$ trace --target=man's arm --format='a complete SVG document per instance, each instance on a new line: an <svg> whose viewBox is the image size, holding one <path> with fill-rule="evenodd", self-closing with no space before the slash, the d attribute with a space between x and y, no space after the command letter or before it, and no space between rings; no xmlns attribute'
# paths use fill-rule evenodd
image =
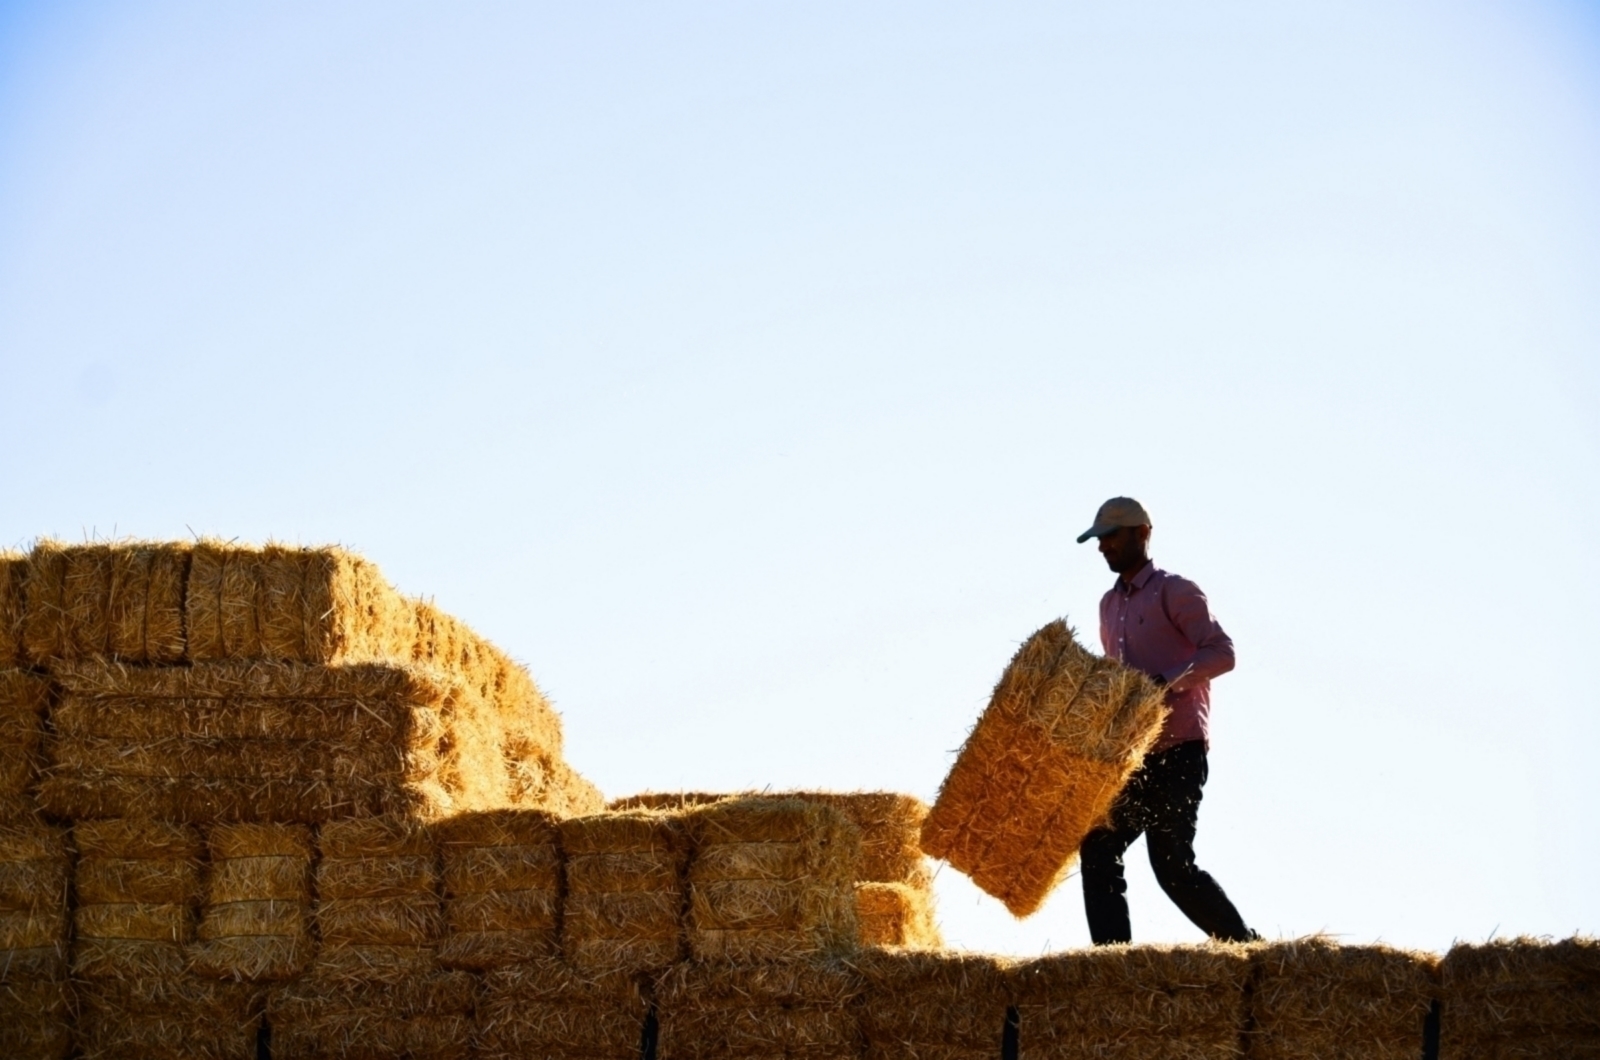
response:
<svg viewBox="0 0 1600 1060"><path fill-rule="evenodd" d="M1195 655L1187 666L1161 675L1172 691L1180 691L1200 680L1209 680L1232 670L1235 665L1234 644L1210 612L1207 598L1195 583L1179 577L1170 577L1163 586L1164 602L1168 616L1174 624L1196 648Z"/></svg>

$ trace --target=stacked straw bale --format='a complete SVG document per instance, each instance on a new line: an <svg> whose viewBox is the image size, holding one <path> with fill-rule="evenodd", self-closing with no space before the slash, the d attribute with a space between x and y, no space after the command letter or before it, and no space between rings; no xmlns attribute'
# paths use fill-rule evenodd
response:
<svg viewBox="0 0 1600 1060"><path fill-rule="evenodd" d="M947 951L898 951L877 949L864 952L856 963L865 986L859 1015L866 1060L995 1060L999 1055L1011 996L1006 964L993 956Z"/></svg>
<svg viewBox="0 0 1600 1060"><path fill-rule="evenodd" d="M1015 968L1013 990L1019 1017L1020 1056L1025 1060L1073 1060L1095 1058L1181 1057L1185 1060L1231 1060L1240 1056L1246 1024L1250 956L1243 946L1111 946L1041 958Z"/></svg>
<svg viewBox="0 0 1600 1060"><path fill-rule="evenodd" d="M0 822L0 1056L24 1060L55 1060L66 1055L71 1043L72 992L67 977L68 896L71 862L64 830L34 819L14 818Z"/></svg>
<svg viewBox="0 0 1600 1060"><path fill-rule="evenodd" d="M1066 873L1086 834L1104 820L1116 797L1158 734L1166 713L1162 690L1146 675L1083 649L1063 620L1044 626L1021 646L998 683L990 703L961 750L922 828L922 850L962 871L1019 917L1031 914Z"/></svg>
<svg viewBox="0 0 1600 1060"><path fill-rule="evenodd" d="M839 810L857 827L861 838L854 890L860 944L938 948L942 943L934 916L932 879L920 847L920 829L929 808L916 797L890 792L852 792L794 791L768 794L684 792L674 793L645 793L613 800L612 810L635 809L681 811L735 798L763 797L821 803Z"/></svg>
<svg viewBox="0 0 1600 1060"><path fill-rule="evenodd" d="M466 814L442 821L435 828L440 850L445 899L446 934L439 948L439 960L447 967L480 971L556 955L562 896L562 861L556 817L548 813L528 810L498 810Z"/></svg>
<svg viewBox="0 0 1600 1060"><path fill-rule="evenodd" d="M588 974L559 959L544 959L499 968L484 975L476 1011L474 1060L525 1060L557 1056L566 1060L619 1060L640 1055L649 1008L641 977L626 973Z"/></svg>
<svg viewBox="0 0 1600 1060"><path fill-rule="evenodd" d="M648 810L625 810L570 818L560 823L561 844L566 858L566 892L562 929L565 954L576 967L587 972L642 971L671 965L682 957L684 947L683 918L686 902L685 864L688 848L681 818Z"/></svg>
<svg viewBox="0 0 1600 1060"><path fill-rule="evenodd" d="M669 970L656 982L656 1002L659 1025L659 1060L709 1060L801 1058L840 1060L861 1055L861 1037L855 1006L862 993L862 977L846 964L828 961L710 962L683 963Z"/></svg>
<svg viewBox="0 0 1600 1060"><path fill-rule="evenodd" d="M0 669L16 667L25 661L21 640L24 612L24 584L28 558L23 554L8 550L0 550Z"/></svg>
<svg viewBox="0 0 1600 1060"><path fill-rule="evenodd" d="M122 978L98 980L82 986L77 1032L77 1056L84 1060L255 1060L263 1000L262 989L249 983L229 982L193 976L161 976L146 978Z"/></svg>
<svg viewBox="0 0 1600 1060"><path fill-rule="evenodd" d="M854 879L860 851L859 832L842 813L831 807L795 799L739 798L704 805L683 815L690 836L688 945L696 960L761 960L823 957L854 950L858 933L854 902Z"/></svg>
<svg viewBox="0 0 1600 1060"><path fill-rule="evenodd" d="M1509 1060L1513 1058L1559 1058L1566 1060L1600 1057L1600 939L1577 937L1553 943L1526 937L1453 947L1441 962L1442 998L1440 1060Z"/></svg>
<svg viewBox="0 0 1600 1060"><path fill-rule="evenodd" d="M201 895L201 836L193 825L134 818L80 821L72 829L78 856L75 868L72 958L74 974L81 978L174 982L186 975L189 945L194 941Z"/></svg>
<svg viewBox="0 0 1600 1060"><path fill-rule="evenodd" d="M432 830L408 817L392 816L336 820L322 825L317 836L321 855L315 866L315 920L322 948L319 963L358 970L367 967L385 968L415 960L427 963L438 943L444 927L438 861Z"/></svg>
<svg viewBox="0 0 1600 1060"><path fill-rule="evenodd" d="M46 679L18 669L0 669L0 822L33 816L35 808L32 792L42 760L45 729L44 719L50 702L50 688Z"/></svg>
<svg viewBox="0 0 1600 1060"><path fill-rule="evenodd" d="M184 661L186 657L185 602L190 546L183 543L96 543L74 546L42 540L32 550L22 573L24 608L21 624L21 659L42 666L61 661L112 658L139 664L170 664Z"/></svg>
<svg viewBox="0 0 1600 1060"><path fill-rule="evenodd" d="M418 966L407 973L361 979L319 974L315 969L310 976L272 988L266 1003L266 1016L271 1035L271 1054L274 1060L461 1060L471 1054L477 982L470 973Z"/></svg>
<svg viewBox="0 0 1600 1060"><path fill-rule="evenodd" d="M1250 1001L1252 1028L1248 1045L1251 1060L1413 1060L1422 1053L1425 1021L1437 992L1437 956L1376 945L1342 947L1324 938L1309 938L1251 947L1252 975Z"/></svg>
<svg viewBox="0 0 1600 1060"><path fill-rule="evenodd" d="M237 823L213 825L207 835L209 854L205 901L192 954L192 965L197 974L228 979L253 981L289 979L307 969L314 947L309 927L312 847L309 826L297 824Z"/></svg>

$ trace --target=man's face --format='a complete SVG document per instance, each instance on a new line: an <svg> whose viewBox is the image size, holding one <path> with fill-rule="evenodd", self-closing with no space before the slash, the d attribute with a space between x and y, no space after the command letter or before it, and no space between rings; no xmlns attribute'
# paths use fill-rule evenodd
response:
<svg viewBox="0 0 1600 1060"><path fill-rule="evenodd" d="M1120 527L1101 536L1098 540L1098 548L1112 571L1120 574L1137 572L1147 561L1146 551L1150 528L1146 526L1134 527Z"/></svg>

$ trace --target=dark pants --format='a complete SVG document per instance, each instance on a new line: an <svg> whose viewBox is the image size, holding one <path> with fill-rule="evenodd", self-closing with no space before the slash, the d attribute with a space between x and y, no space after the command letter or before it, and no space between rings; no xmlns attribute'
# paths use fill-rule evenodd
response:
<svg viewBox="0 0 1600 1060"><path fill-rule="evenodd" d="M1152 868L1163 891L1193 923L1215 939L1244 942L1253 936L1217 881L1196 866L1193 848L1199 805L1208 769L1204 742L1192 740L1148 757L1120 795L1112 811L1110 827L1090 832L1081 849L1083 894L1090 933L1096 945L1132 941L1122 856L1141 833L1145 835Z"/></svg>

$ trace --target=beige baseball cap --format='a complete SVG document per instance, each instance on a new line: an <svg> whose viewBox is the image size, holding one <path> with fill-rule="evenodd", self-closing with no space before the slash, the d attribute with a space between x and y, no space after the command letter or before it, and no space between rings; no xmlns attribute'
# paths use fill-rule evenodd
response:
<svg viewBox="0 0 1600 1060"><path fill-rule="evenodd" d="M1097 512L1092 527L1077 537L1077 543L1083 543L1092 537L1099 537L1111 531L1122 527L1151 525L1150 517L1143 506L1136 500L1126 497L1115 497L1102 504Z"/></svg>

